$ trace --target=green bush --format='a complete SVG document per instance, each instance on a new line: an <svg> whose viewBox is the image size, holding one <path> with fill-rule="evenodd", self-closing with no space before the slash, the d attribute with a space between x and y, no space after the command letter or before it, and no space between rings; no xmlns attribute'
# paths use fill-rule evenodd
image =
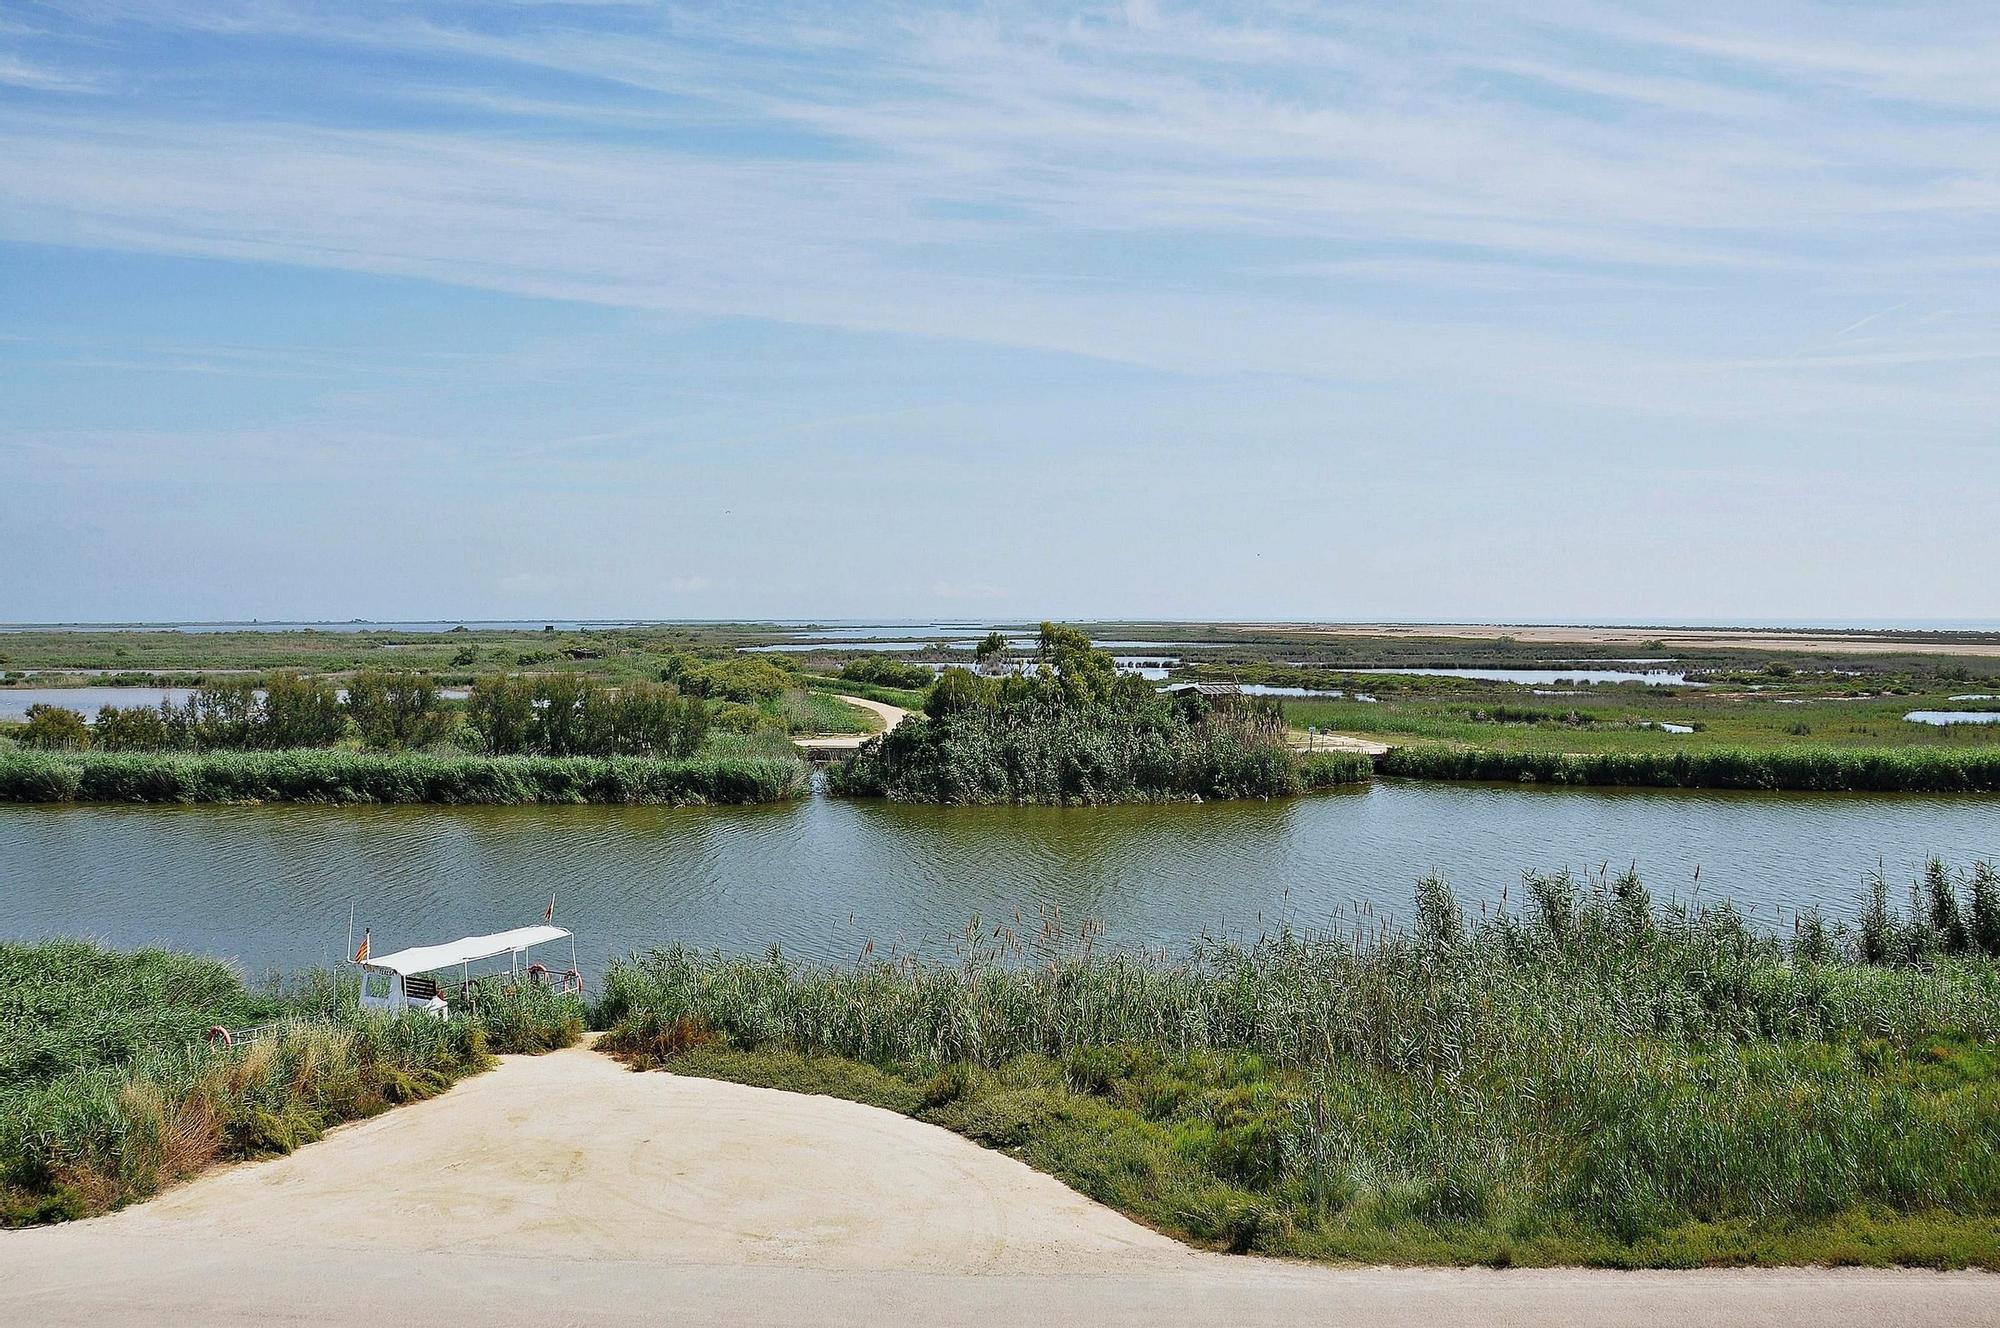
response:
<svg viewBox="0 0 2000 1328"><path fill-rule="evenodd" d="M940 713L909 719L830 770L829 787L835 793L937 803L1094 803L1286 796L1308 788L1367 777L1367 760L1340 753L1302 763L1261 715L1146 699L1095 703L1037 699L1009 704L950 704L952 671L945 674L932 698L946 697Z"/></svg>

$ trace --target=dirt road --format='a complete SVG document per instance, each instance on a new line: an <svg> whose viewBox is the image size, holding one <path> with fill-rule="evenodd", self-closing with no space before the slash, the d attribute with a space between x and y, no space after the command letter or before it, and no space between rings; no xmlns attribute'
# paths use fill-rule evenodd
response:
<svg viewBox="0 0 2000 1328"><path fill-rule="evenodd" d="M857 749L875 734L846 734L794 738L794 744L809 751L848 751ZM909 715L907 710L891 705L859 697L840 695L836 699L874 713L884 720L884 731L897 727Z"/></svg>
<svg viewBox="0 0 2000 1328"><path fill-rule="evenodd" d="M292 1156L215 1173L129 1211L63 1227L0 1234L0 1323L28 1325L485 1323L624 1324L1121 1324L1638 1325L1925 1325L2000 1322L2000 1280L1986 1275L1810 1271L1647 1274L1329 1269L1195 1252L1100 1207L1019 1163L932 1127L856 1104L653 1073L638 1075L581 1048L538 1058L515 1058L439 1098L344 1129Z"/></svg>

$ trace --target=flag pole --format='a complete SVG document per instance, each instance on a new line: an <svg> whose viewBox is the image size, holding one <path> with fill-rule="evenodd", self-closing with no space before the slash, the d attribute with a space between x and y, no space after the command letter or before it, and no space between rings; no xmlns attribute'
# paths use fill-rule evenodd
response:
<svg viewBox="0 0 2000 1328"><path fill-rule="evenodd" d="M342 956L342 961L347 962L354 953L354 944L352 934L352 930L355 917L355 904L351 900L350 907L350 917L347 938L347 944Z"/></svg>

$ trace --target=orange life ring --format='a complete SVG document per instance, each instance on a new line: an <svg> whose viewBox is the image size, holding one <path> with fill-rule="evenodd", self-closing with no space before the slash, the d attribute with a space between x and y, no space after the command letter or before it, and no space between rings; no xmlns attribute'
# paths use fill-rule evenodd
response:
<svg viewBox="0 0 2000 1328"><path fill-rule="evenodd" d="M548 972L545 966L535 962L527 968L526 973L531 983L540 986L547 986Z"/></svg>
<svg viewBox="0 0 2000 1328"><path fill-rule="evenodd" d="M569 969L562 974L563 984L562 991L566 994L581 994L583 990L583 983L580 973L575 969Z"/></svg>
<svg viewBox="0 0 2000 1328"><path fill-rule="evenodd" d="M219 1025L210 1027L206 1035L208 1044L212 1047L220 1047L225 1050L233 1047L233 1038L227 1029Z"/></svg>

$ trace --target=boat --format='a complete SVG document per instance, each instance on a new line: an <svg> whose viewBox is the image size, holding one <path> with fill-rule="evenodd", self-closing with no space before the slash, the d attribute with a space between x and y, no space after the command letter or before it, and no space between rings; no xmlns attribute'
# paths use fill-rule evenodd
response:
<svg viewBox="0 0 2000 1328"><path fill-rule="evenodd" d="M577 965L574 936L570 930L547 923L413 947L378 956L371 953L371 938L366 934L352 961L361 971L359 1007L391 1013L418 1011L441 1019L476 1006L480 984L497 982L512 989L524 983L570 994L581 994L584 985ZM528 958L532 948L567 939L570 943L569 967L559 972ZM505 956L509 966L503 971L475 973L471 966ZM460 971L456 983L438 978L455 968Z"/></svg>

